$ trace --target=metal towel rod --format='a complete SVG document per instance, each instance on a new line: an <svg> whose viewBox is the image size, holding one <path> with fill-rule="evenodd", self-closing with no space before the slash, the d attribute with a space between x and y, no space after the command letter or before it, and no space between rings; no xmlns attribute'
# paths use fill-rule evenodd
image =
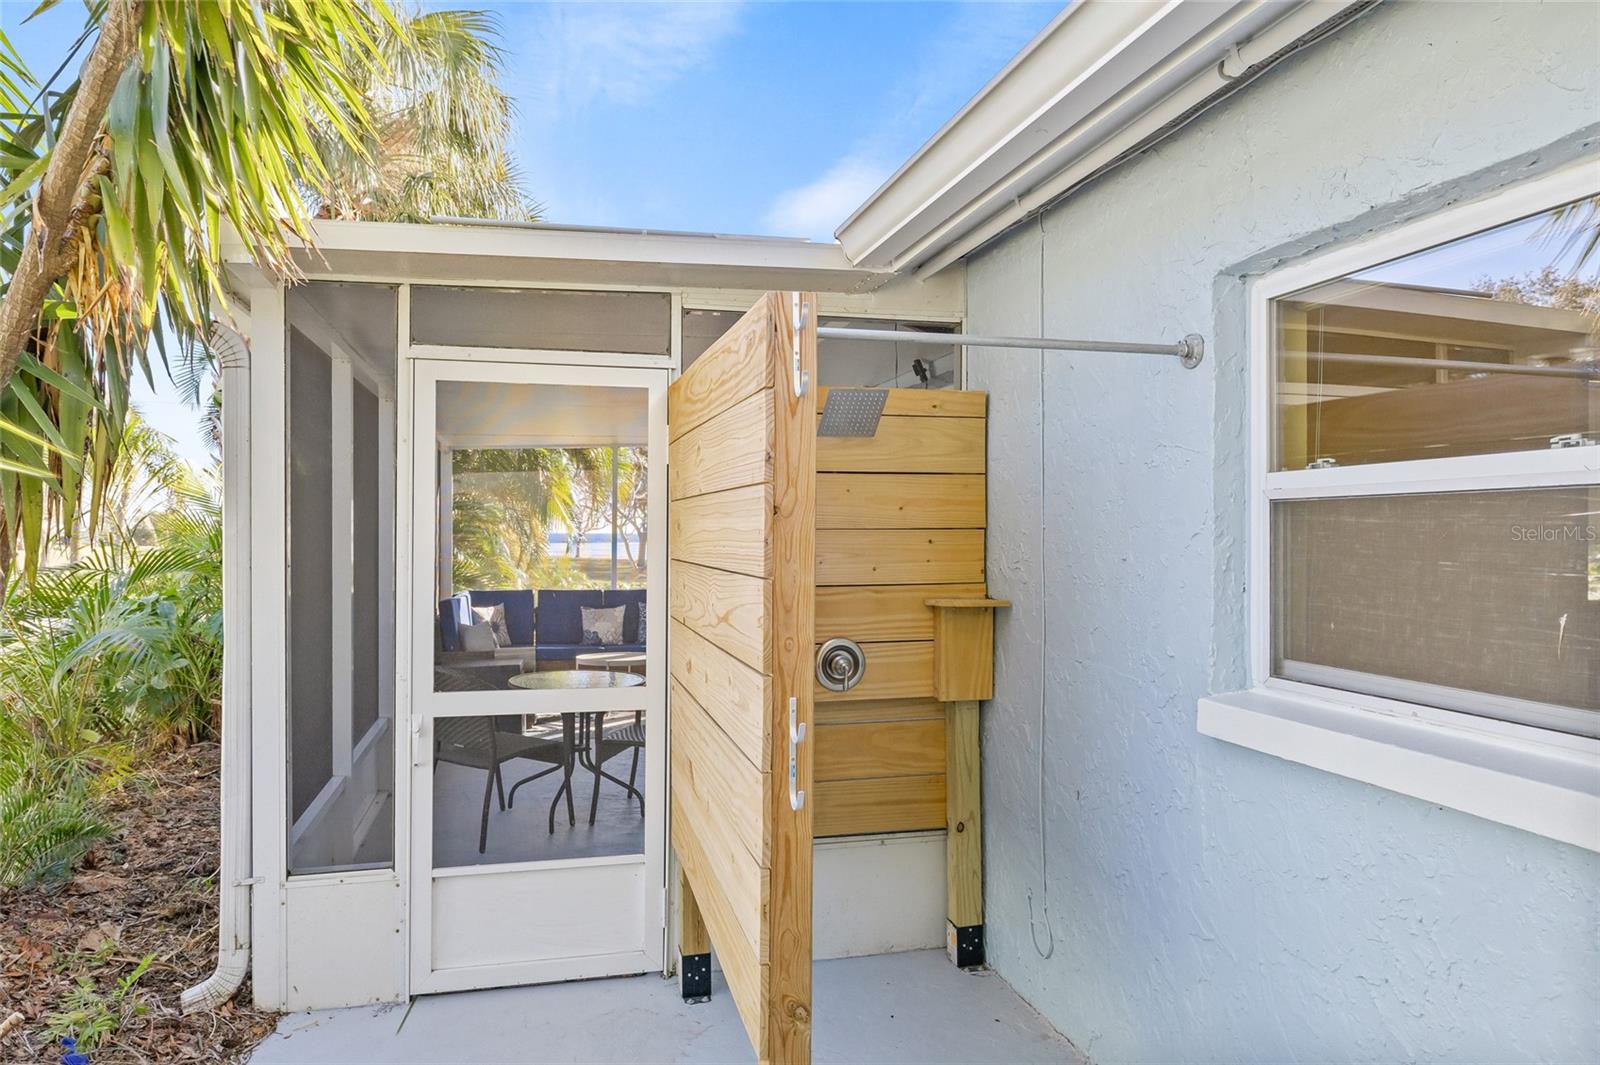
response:
<svg viewBox="0 0 1600 1065"><path fill-rule="evenodd" d="M857 340L949 346L960 345L967 346L1062 350L1175 356L1180 359L1185 367L1194 368L1203 360L1205 340L1198 334L1189 334L1177 343L1151 344L1076 339L987 336L958 333L939 333L901 332L879 329L826 326L818 326L817 337L826 339Z"/></svg>

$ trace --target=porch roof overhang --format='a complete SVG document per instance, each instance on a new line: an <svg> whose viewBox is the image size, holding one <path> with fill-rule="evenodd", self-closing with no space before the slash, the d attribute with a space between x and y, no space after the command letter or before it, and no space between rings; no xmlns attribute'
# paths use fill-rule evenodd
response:
<svg viewBox="0 0 1600 1065"><path fill-rule="evenodd" d="M1079 0L1059 15L835 231L845 254L856 267L928 275L943 269L1155 141L1300 46L1327 33L1370 7L1374 0Z"/></svg>
<svg viewBox="0 0 1600 1065"><path fill-rule="evenodd" d="M428 224L322 221L315 224L313 246L296 246L293 261L307 277L392 282L494 284L516 287L562 284L683 288L791 289L868 294L894 279L894 272L852 265L837 244L783 238L539 224L504 224L444 220ZM224 240L223 259L234 278L245 286L261 279L248 248L234 236Z"/></svg>

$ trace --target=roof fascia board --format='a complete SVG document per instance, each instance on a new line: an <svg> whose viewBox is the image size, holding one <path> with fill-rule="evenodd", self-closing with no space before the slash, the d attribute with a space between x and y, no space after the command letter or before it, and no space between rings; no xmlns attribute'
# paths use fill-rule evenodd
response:
<svg viewBox="0 0 1600 1065"><path fill-rule="evenodd" d="M892 261L926 219L939 217L1033 153L1067 124L1133 79L1204 25L1226 13L1234 4L1221 3L1079 0L1031 42L1025 52L984 89L892 179L835 232L847 254L857 264L882 266Z"/></svg>
<svg viewBox="0 0 1600 1065"><path fill-rule="evenodd" d="M444 223L418 224L323 220L313 224L313 249L352 253L489 256L518 259L549 259L672 265L742 266L863 272L845 257L838 245L776 238L527 226L463 225ZM249 249L236 238L224 241L224 258L232 263L250 257ZM291 247L306 247L302 242L291 240Z"/></svg>
<svg viewBox="0 0 1600 1065"><path fill-rule="evenodd" d="M954 240L995 214L1016 217L1015 202L1096 148L1156 111L1165 114L1163 122L1182 112L1167 101L1194 96L1181 90L1198 79L1208 94L1228 80L1219 69L1235 50L1265 35L1276 24L1292 17L1297 26L1325 22L1352 4L1330 0L1242 0L1235 2L1200 0L1132 4L1095 0L1080 0L1037 37L992 83L837 231L844 250L858 266L899 270L922 267Z"/></svg>
<svg viewBox="0 0 1600 1065"><path fill-rule="evenodd" d="M1236 89L1270 68L1283 52L1320 30L1340 25L1374 6L1380 0L1309 0L1241 42L1218 50L1216 61L1206 63L1201 72L1186 80L1170 79L1178 86L1141 111L1137 101L1151 94L1139 91L1108 106L1104 115L1096 115L1085 125L1107 122L1112 132L1097 138L1085 136L1075 152L1069 143L1060 145L1032 172L1010 176L1005 183L942 222L897 259L895 266L924 278L949 267L1009 229L1178 127L1223 92Z"/></svg>

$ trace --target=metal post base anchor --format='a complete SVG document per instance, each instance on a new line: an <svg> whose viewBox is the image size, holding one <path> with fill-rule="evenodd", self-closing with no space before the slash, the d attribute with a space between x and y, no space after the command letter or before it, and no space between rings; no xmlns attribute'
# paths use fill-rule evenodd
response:
<svg viewBox="0 0 1600 1065"><path fill-rule="evenodd" d="M985 964L985 947L984 924L957 926L947 922L947 953L953 964L962 969L979 968Z"/></svg>
<svg viewBox="0 0 1600 1065"><path fill-rule="evenodd" d="M680 984L682 996L686 1003L703 1003L711 1000L711 954L703 953L680 955Z"/></svg>

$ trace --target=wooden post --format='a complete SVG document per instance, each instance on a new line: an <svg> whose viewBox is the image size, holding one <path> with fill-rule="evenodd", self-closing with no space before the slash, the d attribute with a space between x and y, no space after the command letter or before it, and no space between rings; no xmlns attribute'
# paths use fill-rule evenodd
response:
<svg viewBox="0 0 1600 1065"><path fill-rule="evenodd" d="M701 1003L709 1001L711 996L711 947L709 934L693 890L685 873L680 868L680 926L679 935L680 955L679 964L681 993L686 1002Z"/></svg>
<svg viewBox="0 0 1600 1065"><path fill-rule="evenodd" d="M984 964L981 801L980 787L979 704L975 701L946 702L947 893L947 953L957 967L968 968Z"/></svg>
<svg viewBox="0 0 1600 1065"><path fill-rule="evenodd" d="M946 709L947 940L947 951L953 963L964 969L983 965L985 961L982 867L981 782L978 700L993 698L993 611L1010 605L1007 601L982 597L949 597L925 600L934 613L934 693Z"/></svg>

